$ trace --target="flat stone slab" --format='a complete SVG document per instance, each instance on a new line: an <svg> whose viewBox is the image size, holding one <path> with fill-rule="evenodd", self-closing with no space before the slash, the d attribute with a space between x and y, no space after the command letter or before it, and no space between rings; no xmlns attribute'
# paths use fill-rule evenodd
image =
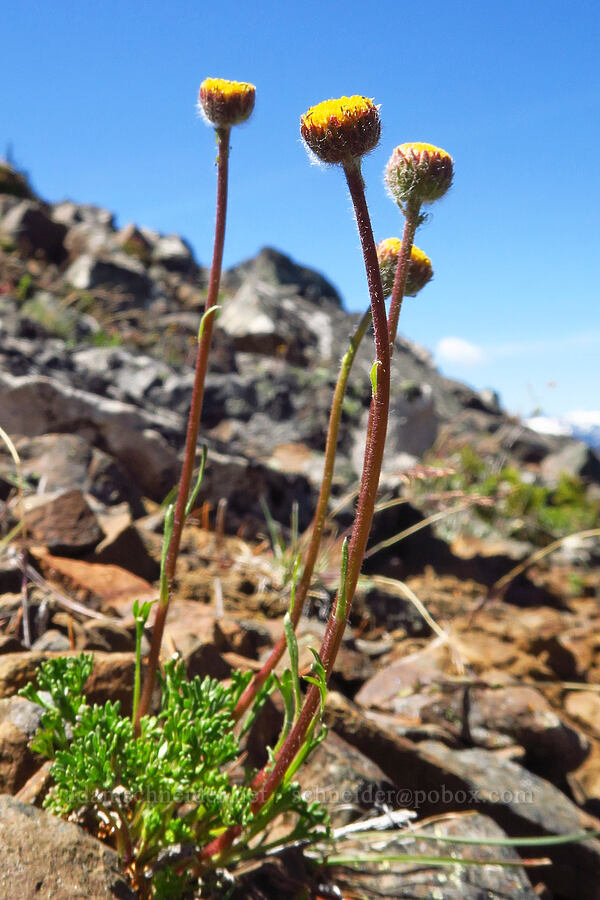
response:
<svg viewBox="0 0 600 900"><path fill-rule="evenodd" d="M96 900L135 900L135 895L121 873L118 854L87 834L79 827L3 794L0 798L0 845L2 849L2 865L0 869L0 897L24 900L60 900L92 898Z"/></svg>

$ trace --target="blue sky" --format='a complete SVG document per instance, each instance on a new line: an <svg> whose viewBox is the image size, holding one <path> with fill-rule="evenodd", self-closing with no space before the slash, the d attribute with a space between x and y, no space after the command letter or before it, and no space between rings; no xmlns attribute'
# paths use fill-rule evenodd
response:
<svg viewBox="0 0 600 900"><path fill-rule="evenodd" d="M365 160L364 171L376 239L401 234L402 218L382 187L382 170L394 146L412 140L432 142L454 155L457 176L451 194L431 208L431 221L418 232L417 242L432 258L436 277L417 299L407 299L399 328L409 337L430 349L444 372L479 387L496 387L510 411L526 415L538 406L552 416L577 409L600 410L600 284L600 76L598 68L600 13L595 2L461 2L394 3L384 2L222 3L90 0L86 2L9 0L2 12L4 88L0 112L0 155L10 144L15 161L29 171L36 189L47 199L97 203L115 211L120 225L132 221L189 239L201 264L209 263L214 216L214 145L212 133L197 117L195 105L199 84L207 75L252 81L257 86L256 111L249 123L233 132L230 206L225 263L231 266L270 244L324 273L339 289L349 310L367 306L366 283L348 197L340 171L311 166L299 140L298 117L311 105L327 98L360 92L381 104L383 132L380 146Z"/></svg>

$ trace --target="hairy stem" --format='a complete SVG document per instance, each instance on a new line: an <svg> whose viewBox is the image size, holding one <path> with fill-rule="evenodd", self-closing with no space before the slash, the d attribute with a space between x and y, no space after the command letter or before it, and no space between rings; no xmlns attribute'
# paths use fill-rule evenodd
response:
<svg viewBox="0 0 600 900"><path fill-rule="evenodd" d="M386 313L377 254L358 160L352 160L343 166L355 211L363 253L370 295L378 369L377 374L377 387L372 399L370 411L370 446L366 450L356 515L350 541L346 582L347 609L343 617L336 617L335 605L330 615L320 654L327 676L331 673L350 611L371 526L384 451L390 395L390 363L389 340ZM264 806L282 781L288 769L304 743L320 707L320 692L318 686L310 685L300 715L277 755L273 769L259 771L252 785L256 791L251 810L256 813ZM202 864L214 857L222 857L240 832L240 828L232 828L206 846L198 856Z"/></svg>
<svg viewBox="0 0 600 900"><path fill-rule="evenodd" d="M192 480L197 444L199 424L203 401L205 381L215 315L206 316L199 337L194 383L186 437L183 463L174 515L173 531L167 554L165 568L166 576L170 584L174 576L185 518L185 511ZM205 307L205 313L217 303L221 275L226 219L230 128L216 128L216 134L218 151L217 164L217 194L214 248L208 290ZM136 734L139 734L140 718L148 713L152 697L169 603L168 596L159 601L154 623L145 679L136 717Z"/></svg>
<svg viewBox="0 0 600 900"><path fill-rule="evenodd" d="M388 325L390 344L390 354L393 354L393 347L397 332L398 323L402 305L415 233L419 223L421 205L419 201L410 200L406 203L405 214L405 223L403 233L401 250L397 265L391 297L388 320Z"/></svg>
<svg viewBox="0 0 600 900"><path fill-rule="evenodd" d="M293 629L297 627L310 586L320 546L327 513L333 477L338 438L344 398L351 369L359 346L371 322L371 308L364 313L350 341L349 346L343 358L332 401L326 443L323 476L312 526L310 541L304 557L302 575L296 590L295 602L290 617ZM236 721L243 716L254 700L258 692L285 652L286 646L285 634L282 634L262 667L256 674L241 696L234 711L234 717Z"/></svg>

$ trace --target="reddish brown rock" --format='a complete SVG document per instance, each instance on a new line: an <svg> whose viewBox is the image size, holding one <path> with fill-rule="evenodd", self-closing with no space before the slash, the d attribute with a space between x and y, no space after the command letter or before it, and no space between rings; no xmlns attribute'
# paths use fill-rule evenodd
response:
<svg viewBox="0 0 600 900"><path fill-rule="evenodd" d="M93 606L124 616L130 615L133 604L136 599L150 600L156 598L156 591L149 582L116 565L107 565L63 558L44 553L37 553L36 557L42 572L49 580L54 581L63 586L81 602Z"/></svg>
<svg viewBox="0 0 600 900"><path fill-rule="evenodd" d="M53 816L48 813L4 795L0 800L0 844L2 848L2 866L0 870L0 896L4 898L17 898L43 900L57 900L61 898L93 898L97 900L136 900L122 873L117 853L84 832L82 828Z"/></svg>
<svg viewBox="0 0 600 900"><path fill-rule="evenodd" d="M94 548L103 538L103 532L83 493L79 490L75 489L52 495L30 497L26 501L26 521L28 532L38 542L48 547L51 552L61 554L81 554Z"/></svg>

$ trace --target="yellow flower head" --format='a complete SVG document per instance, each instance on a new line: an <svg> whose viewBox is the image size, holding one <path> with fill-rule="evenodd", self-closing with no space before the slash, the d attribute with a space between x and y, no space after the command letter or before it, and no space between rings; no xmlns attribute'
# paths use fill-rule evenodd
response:
<svg viewBox="0 0 600 900"><path fill-rule="evenodd" d="M321 161L332 164L348 162L374 149L380 138L381 125L377 106L370 99L357 95L328 100L311 107L301 118L301 134L309 149Z"/></svg>
<svg viewBox="0 0 600 900"><path fill-rule="evenodd" d="M403 204L410 200L427 203L432 202L442 197L451 185L453 177L453 160L447 152L428 143L405 143L395 148L385 168L384 179L389 192L394 200L399 204Z"/></svg>
<svg viewBox="0 0 600 900"><path fill-rule="evenodd" d="M402 247L402 241L397 238L388 238L380 242L377 247L377 253L380 267L384 296L388 297L392 292L399 258ZM415 296L433 277L432 263L425 253L414 245L411 250L411 255L408 270L405 291L405 296Z"/></svg>
<svg viewBox="0 0 600 900"><path fill-rule="evenodd" d="M199 93L199 108L208 123L217 128L227 128L240 123L248 119L254 107L256 86L248 83L216 78L207 78L202 82Z"/></svg>

